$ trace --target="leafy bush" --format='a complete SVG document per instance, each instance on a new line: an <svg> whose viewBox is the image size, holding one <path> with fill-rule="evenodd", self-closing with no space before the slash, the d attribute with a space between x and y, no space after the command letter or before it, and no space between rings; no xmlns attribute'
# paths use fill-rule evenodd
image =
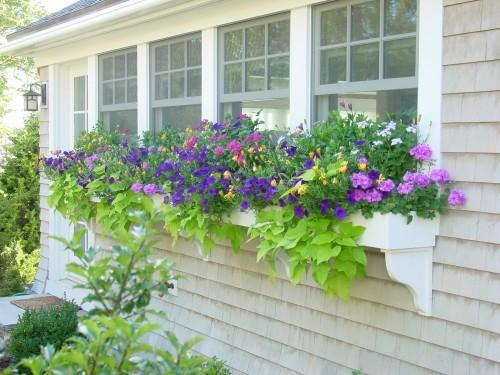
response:
<svg viewBox="0 0 500 375"><path fill-rule="evenodd" d="M152 324L147 319L152 313L164 318L165 314L149 307L153 293L168 293L169 287L168 281L174 278L171 272L172 264L165 260L155 260L151 258L154 239L152 235L156 220L142 215L141 217L131 216L130 220L135 223L140 219L140 225L134 225L130 232L123 230L115 231L114 236L120 244L112 248L108 256L102 257L102 253L93 247L86 253L79 245L83 231L77 232L71 242L65 241L67 248L73 251L79 262L68 265L68 270L79 276L83 280L78 287L88 291L85 301L93 303L93 308L86 317L81 318L79 324L79 335L71 338L58 351L54 345L45 346L37 357L22 360L16 367L9 369L9 374L18 373L23 369L28 369L32 375L72 374L77 375L116 374L124 375L138 373L157 375L230 375L229 371L220 360L191 354L191 350L199 341L198 337L181 344L172 332L164 332L170 341L173 352L159 349L147 343L147 335L161 328L160 324Z"/></svg>
<svg viewBox="0 0 500 375"><path fill-rule="evenodd" d="M10 341L7 350L17 361L39 354L42 346L51 345L57 349L61 348L65 341L76 333L78 320L77 316L78 308L73 302L63 301L59 306L41 309L29 309L20 317L16 326L12 331Z"/></svg>
<svg viewBox="0 0 500 375"><path fill-rule="evenodd" d="M23 286L31 282L34 276L34 270L39 258L40 225L38 156L39 148L38 117L34 115L27 119L25 127L15 132L9 138L9 143L4 149L4 153L0 165L0 271L0 295L11 294L22 290Z"/></svg>
<svg viewBox="0 0 500 375"><path fill-rule="evenodd" d="M15 292L22 290L24 286L30 283L35 276L39 260L40 253L38 249L27 255L23 250L19 242L15 242L10 245L0 249L0 296L5 295L9 295Z"/></svg>

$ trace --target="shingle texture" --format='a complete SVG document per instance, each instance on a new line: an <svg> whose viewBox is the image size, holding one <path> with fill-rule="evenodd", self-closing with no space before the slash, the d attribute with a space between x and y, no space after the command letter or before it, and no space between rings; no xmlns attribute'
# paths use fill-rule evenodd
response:
<svg viewBox="0 0 500 375"><path fill-rule="evenodd" d="M56 12L50 14L32 23L17 30L8 36L8 40L12 40L50 26L91 12L120 2L126 1L128 0L79 0Z"/></svg>

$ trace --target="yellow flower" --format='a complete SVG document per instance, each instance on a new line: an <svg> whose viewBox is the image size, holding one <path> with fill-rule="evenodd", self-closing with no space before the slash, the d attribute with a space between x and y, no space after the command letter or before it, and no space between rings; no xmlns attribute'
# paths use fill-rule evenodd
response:
<svg viewBox="0 0 500 375"><path fill-rule="evenodd" d="M310 157L308 158L313 158L314 156L314 152L309 152L308 156Z"/></svg>
<svg viewBox="0 0 500 375"><path fill-rule="evenodd" d="M291 189L290 187L289 193L293 195L297 192L297 188L296 187L292 187Z"/></svg>
<svg viewBox="0 0 500 375"><path fill-rule="evenodd" d="M274 178L271 182L271 185L274 187L278 186L277 185L276 179L275 181Z"/></svg>
<svg viewBox="0 0 500 375"><path fill-rule="evenodd" d="M321 152L321 148L317 148L316 151L317 154L320 154Z"/></svg>
<svg viewBox="0 0 500 375"><path fill-rule="evenodd" d="M248 154L253 154L254 152L254 148L252 147L250 147L248 151L250 153Z"/></svg>
<svg viewBox="0 0 500 375"><path fill-rule="evenodd" d="M231 174L230 171L226 170L223 175L224 178L227 179L231 178Z"/></svg>
<svg viewBox="0 0 500 375"><path fill-rule="evenodd" d="M336 172L339 173L345 173L347 170L348 163L345 160L339 168L337 168Z"/></svg>
<svg viewBox="0 0 500 375"><path fill-rule="evenodd" d="M358 166L360 170L366 170L366 166L367 167L366 163L359 163L359 164Z"/></svg>
<svg viewBox="0 0 500 375"><path fill-rule="evenodd" d="M316 166L313 166L312 170L316 173L320 172L319 171L319 167L315 165Z"/></svg>
<svg viewBox="0 0 500 375"><path fill-rule="evenodd" d="M224 196L224 194L223 190L219 190L218 194L220 195L218 196Z"/></svg>
<svg viewBox="0 0 500 375"><path fill-rule="evenodd" d="M228 192L228 193L224 195L224 199L227 200L229 200L233 198L234 197L234 193L231 191Z"/></svg>
<svg viewBox="0 0 500 375"><path fill-rule="evenodd" d="M304 195L307 191L307 185L301 185L298 189L297 191L299 195Z"/></svg>
<svg viewBox="0 0 500 375"><path fill-rule="evenodd" d="M381 173L379 177L376 182L378 184L379 184L386 179L385 178Z"/></svg>
<svg viewBox="0 0 500 375"><path fill-rule="evenodd" d="M336 185L337 183L338 185L338 180L336 177L332 179L332 184Z"/></svg>
<svg viewBox="0 0 500 375"><path fill-rule="evenodd" d="M192 129L190 128L186 128L185 132L189 135L192 135Z"/></svg>
<svg viewBox="0 0 500 375"><path fill-rule="evenodd" d="M320 178L319 176L319 181L320 179L321 183L325 185L326 183L327 185L327 178L325 173L321 173Z"/></svg>

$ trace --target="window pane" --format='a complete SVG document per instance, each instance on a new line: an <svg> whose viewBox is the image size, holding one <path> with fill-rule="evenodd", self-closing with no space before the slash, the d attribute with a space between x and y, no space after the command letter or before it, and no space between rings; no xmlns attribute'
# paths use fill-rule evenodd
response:
<svg viewBox="0 0 500 375"><path fill-rule="evenodd" d="M184 42L180 42L178 43L172 44L170 48L171 60L170 65L170 69L179 69L184 67L185 66L184 57Z"/></svg>
<svg viewBox="0 0 500 375"><path fill-rule="evenodd" d="M185 73L186 72L183 71L179 72L174 72L170 74L171 83L170 94L171 94L171 98L175 98L184 97L184 77Z"/></svg>
<svg viewBox="0 0 500 375"><path fill-rule="evenodd" d="M347 8L343 7L322 12L320 24L321 24L320 39L321 46L342 43L347 42Z"/></svg>
<svg viewBox="0 0 500 375"><path fill-rule="evenodd" d="M221 105L221 111L224 115L228 114L235 118L243 113L248 115L255 119L259 113L258 119L265 121L260 127L263 131L265 129L281 131L285 131L288 129L289 119L289 102L288 98L284 99L262 100L239 102L225 103Z"/></svg>
<svg viewBox="0 0 500 375"><path fill-rule="evenodd" d="M112 80L113 78L113 57L107 57L109 58L105 58L102 60L103 74L103 80Z"/></svg>
<svg viewBox="0 0 500 375"><path fill-rule="evenodd" d="M242 63L237 63L235 64L228 64L224 66L224 93L237 93L242 92Z"/></svg>
<svg viewBox="0 0 500 375"><path fill-rule="evenodd" d="M408 122L417 116L417 88L413 89L393 90L384 91L329 95L318 96L316 101L317 119L319 121L326 120L330 111L340 111L346 114L345 110L340 103L351 103L354 113L362 113L373 119L380 118L384 119L387 113L393 114Z"/></svg>
<svg viewBox="0 0 500 375"><path fill-rule="evenodd" d="M137 101L137 79L135 78L131 79L128 79L127 82L127 102L129 103L133 103Z"/></svg>
<svg viewBox="0 0 500 375"><path fill-rule="evenodd" d="M155 72L168 71L168 45L164 45L166 46L160 46L155 48Z"/></svg>
<svg viewBox="0 0 500 375"><path fill-rule="evenodd" d="M411 77L415 76L416 52L416 38L409 38L407 39L403 39L384 42L384 78Z"/></svg>
<svg viewBox="0 0 500 375"><path fill-rule="evenodd" d="M243 40L242 42L243 36L243 30L235 30L237 31L232 31L224 33L224 60L229 61L238 60L242 58Z"/></svg>
<svg viewBox="0 0 500 375"><path fill-rule="evenodd" d="M289 58L290 57L286 56L271 58L268 61L269 66L268 69L269 78L268 82L269 89L289 89Z"/></svg>
<svg viewBox="0 0 500 375"><path fill-rule="evenodd" d="M391 35L415 32L416 30L417 8L417 0L385 0L384 12L385 22L385 35Z"/></svg>
<svg viewBox="0 0 500 375"><path fill-rule="evenodd" d="M103 83L103 103L104 105L108 105L113 104L113 82Z"/></svg>
<svg viewBox="0 0 500 375"><path fill-rule="evenodd" d="M356 81L375 80L379 78L379 43L373 43L369 44L356 46L351 46L351 81Z"/></svg>
<svg viewBox="0 0 500 375"><path fill-rule="evenodd" d="M194 38L187 41L187 46L188 62L187 67L200 66L202 63L201 46L202 40L201 42L201 38L197 37L199 38Z"/></svg>
<svg viewBox="0 0 500 375"><path fill-rule="evenodd" d="M101 114L101 118L106 128L112 131L117 131L123 133L126 128L131 136L137 135L137 110L122 110L124 111L102 112Z"/></svg>
<svg viewBox="0 0 500 375"><path fill-rule="evenodd" d="M119 55L114 57L115 61L115 73L114 78L123 78L125 75L125 55Z"/></svg>
<svg viewBox="0 0 500 375"><path fill-rule="evenodd" d="M246 57L255 57L264 56L265 52L265 25L257 25L259 26L250 27L245 30L246 41L245 47L245 51Z"/></svg>
<svg viewBox="0 0 500 375"><path fill-rule="evenodd" d="M114 81L114 103L117 104L124 103L126 98L125 93L125 80Z"/></svg>
<svg viewBox="0 0 500 375"><path fill-rule="evenodd" d="M167 99L168 97L168 74L160 74L155 76L155 99L158 100L163 99Z"/></svg>
<svg viewBox="0 0 500 375"><path fill-rule="evenodd" d="M380 26L379 19L380 13L379 0L375 0L369 2L353 5L351 9L352 14L351 17L351 39L353 41L371 38L378 37Z"/></svg>
<svg viewBox="0 0 500 375"><path fill-rule="evenodd" d="M344 46L343 48L338 48L326 50L321 51L320 60L320 84L331 84L346 81L347 50Z"/></svg>
<svg viewBox="0 0 500 375"><path fill-rule="evenodd" d="M268 30L268 54L286 53L289 52L290 42L290 24L288 19L283 21L273 22L268 25L269 29Z"/></svg>
<svg viewBox="0 0 500 375"><path fill-rule="evenodd" d="M196 69L192 70L187 71L187 80L188 78L187 86L188 92L187 96L191 97L196 96L201 96L201 69Z"/></svg>
<svg viewBox="0 0 500 375"><path fill-rule="evenodd" d="M137 54L136 52L132 52L127 54L127 76L131 77L136 76L137 76Z"/></svg>
<svg viewBox="0 0 500 375"><path fill-rule="evenodd" d="M159 108L155 108L153 112L155 130L158 131L168 126L179 128L183 128L192 127L200 122L201 116L201 105L187 105L183 106L179 106Z"/></svg>
<svg viewBox="0 0 500 375"><path fill-rule="evenodd" d="M82 133L86 131L86 114L84 113L76 113L78 114L74 114L74 142L76 142L80 137Z"/></svg>
<svg viewBox="0 0 500 375"><path fill-rule="evenodd" d="M81 76L79 77L75 77L74 80L74 111L82 111L86 110L86 78L85 76Z"/></svg>
<svg viewBox="0 0 500 375"><path fill-rule="evenodd" d="M245 72L246 75L245 80L245 91L255 91L264 90L265 86L265 61L263 58L262 60L250 61L246 63L246 67Z"/></svg>

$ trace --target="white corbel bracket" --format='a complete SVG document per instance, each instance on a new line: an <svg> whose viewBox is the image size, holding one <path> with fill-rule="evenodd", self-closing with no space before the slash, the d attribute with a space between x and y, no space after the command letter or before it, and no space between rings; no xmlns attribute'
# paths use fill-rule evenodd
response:
<svg viewBox="0 0 500 375"><path fill-rule="evenodd" d="M419 314L426 316L432 316L432 267L433 247L427 247L425 248L397 249L396 250L380 249L385 255L385 261L388 274L391 279L406 286L411 293L413 297L414 304Z"/></svg>

